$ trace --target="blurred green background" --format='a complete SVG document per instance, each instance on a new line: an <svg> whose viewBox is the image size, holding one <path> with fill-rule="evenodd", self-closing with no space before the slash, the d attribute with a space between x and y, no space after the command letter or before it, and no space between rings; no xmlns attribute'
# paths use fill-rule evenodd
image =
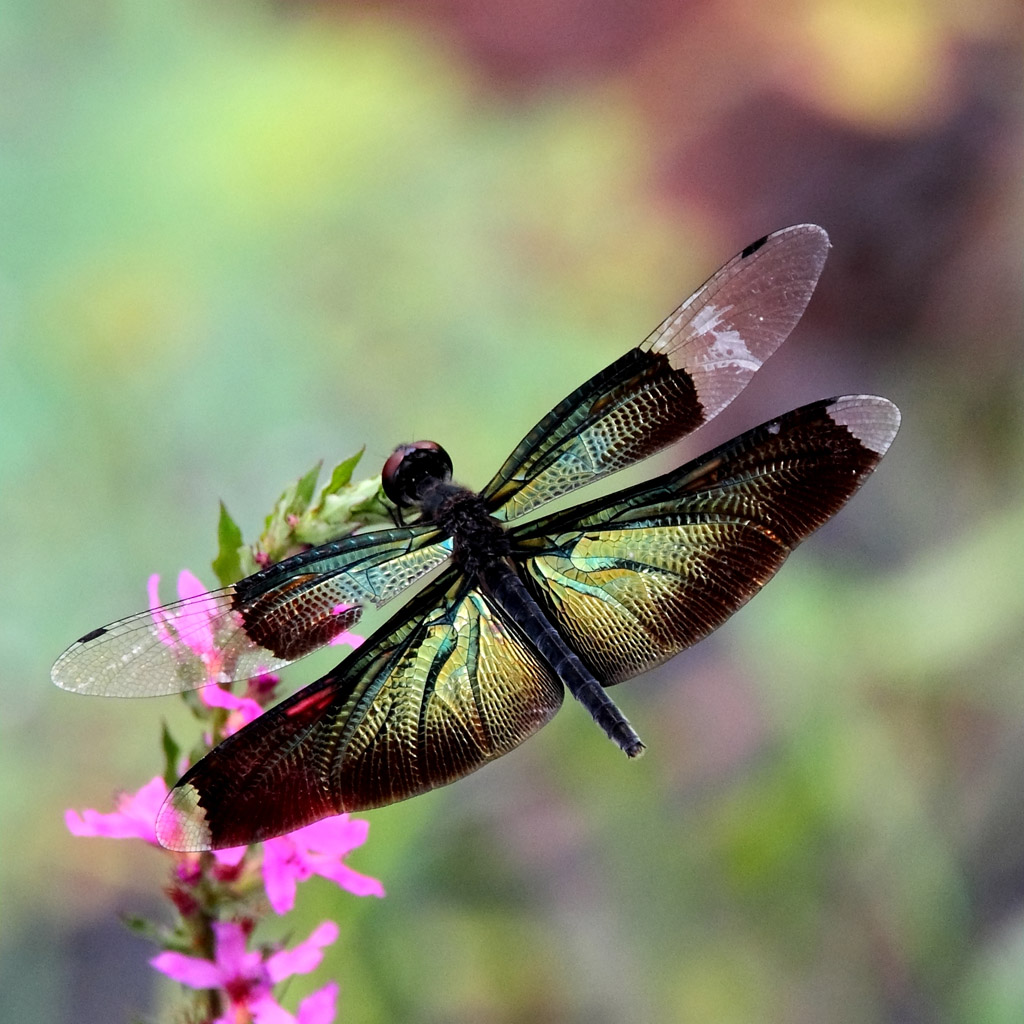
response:
<svg viewBox="0 0 1024 1024"><path fill-rule="evenodd" d="M224 499L251 540L279 490L321 457L331 464L367 444L364 475L375 472L395 442L432 436L452 451L460 481L480 487L526 430L560 398L639 339L724 260L761 233L811 220L829 229L834 249L805 322L731 409L661 464L672 464L794 405L841 392L880 392L901 405L905 423L889 457L847 511L800 550L769 590L713 638L615 695L650 747L643 761L629 764L573 705L519 752L450 789L371 814L370 840L351 863L385 882L387 899L360 901L313 880L286 926L301 935L327 915L340 921L343 937L318 974L292 987L289 1004L330 975L341 981L340 1020L424 1022L992 1022L1024 1019L1024 463L1021 295L1021 8L1011 0L794 1L770 6L703 0L300 4L0 1L0 520L6 533L0 619L0 1018L21 1024L165 1018L174 995L144 962L152 949L123 931L117 913L159 913L165 857L141 844L70 838L61 821L65 806L108 808L118 787L134 789L158 771L160 720L184 723L177 701L94 701L58 691L47 679L53 657L84 630L145 606L145 577L191 567L210 583L218 498ZM294 684L310 681L330 658L291 669Z"/></svg>

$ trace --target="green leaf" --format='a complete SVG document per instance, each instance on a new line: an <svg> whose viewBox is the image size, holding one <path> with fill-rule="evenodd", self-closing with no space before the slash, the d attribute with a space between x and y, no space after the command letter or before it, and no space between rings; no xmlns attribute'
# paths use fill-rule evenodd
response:
<svg viewBox="0 0 1024 1024"><path fill-rule="evenodd" d="M162 722L161 745L164 756L164 770L163 777L168 786L172 788L179 776L177 765L181 750L180 746L170 733L166 721Z"/></svg>
<svg viewBox="0 0 1024 1024"><path fill-rule="evenodd" d="M231 516L222 500L221 502L217 532L218 536L218 554L211 564L213 571L224 587L242 578L244 574L241 562L241 550L244 546L241 529Z"/></svg>
<svg viewBox="0 0 1024 1024"><path fill-rule="evenodd" d="M379 480L372 480L367 482L366 488L360 492L349 511L350 517L371 521L380 521L394 526L392 507L387 504L384 493Z"/></svg>
<svg viewBox="0 0 1024 1024"><path fill-rule="evenodd" d="M365 446L352 456L338 464L332 472L330 480L321 492L318 504L322 509L326 498L330 495L336 494L344 487L350 483L353 472L365 452Z"/></svg>
<svg viewBox="0 0 1024 1024"><path fill-rule="evenodd" d="M165 929L158 925L140 916L126 913L119 916L123 925L130 931L141 937L153 942L158 945L163 945L166 939Z"/></svg>
<svg viewBox="0 0 1024 1024"><path fill-rule="evenodd" d="M380 487L379 478L342 486L340 493L324 495L322 506L301 519L295 526L295 538L303 543L315 546L344 535L371 523L391 521L386 509L377 498Z"/></svg>
<svg viewBox="0 0 1024 1024"><path fill-rule="evenodd" d="M292 514L300 515L307 509L312 499L323 461L319 462L298 481L292 507L287 510Z"/></svg>
<svg viewBox="0 0 1024 1024"><path fill-rule="evenodd" d="M314 467L300 478L286 487L277 500L265 521L265 527L267 531L279 532L281 525L287 526L286 521L289 516L297 516L308 506L322 463L318 462Z"/></svg>
<svg viewBox="0 0 1024 1024"><path fill-rule="evenodd" d="M307 512L316 484L322 464L318 462L312 469L284 490L266 519L264 531L256 544L272 563L278 561L290 554L294 543L294 530L296 525Z"/></svg>

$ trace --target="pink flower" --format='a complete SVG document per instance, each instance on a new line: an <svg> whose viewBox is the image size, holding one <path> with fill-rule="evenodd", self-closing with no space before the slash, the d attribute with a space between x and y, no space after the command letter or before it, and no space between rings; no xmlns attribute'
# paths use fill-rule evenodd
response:
<svg viewBox="0 0 1024 1024"><path fill-rule="evenodd" d="M188 570L181 570L178 579L178 602L169 606L161 605L159 593L159 574L152 574L147 581L149 604L159 638L166 646L178 648L184 646L201 661L206 675L211 683L222 680L225 668L223 654L218 645L216 629L225 612L217 597L209 593L199 579ZM263 684L255 687L250 680L249 696L242 698L222 689L220 693L208 686L200 690L200 698L207 706L226 708L239 714L230 714L224 735L230 735L260 714L278 681L276 676L266 674L260 678ZM346 630L331 638L330 645L348 645L354 648L363 643L364 637ZM338 617L354 606L342 603L332 608L332 613ZM263 695L266 699L261 704L253 698Z"/></svg>
<svg viewBox="0 0 1024 1024"><path fill-rule="evenodd" d="M179 572L178 585L179 605L166 608L162 607L159 595L159 574L153 574L148 578L147 587L150 607L161 641L172 648L182 643L205 662L211 679L215 679L220 668L220 659L214 643L213 623L218 611L215 599L207 596L207 590L195 575L186 569Z"/></svg>
<svg viewBox="0 0 1024 1024"><path fill-rule="evenodd" d="M360 873L343 862L348 853L364 844L368 836L369 822L343 814L313 823L284 836L265 841L262 871L268 900L277 914L288 913L294 906L297 883L318 874L357 896L385 896L384 888L377 879ZM66 826L73 835L115 838L139 838L158 847L155 831L155 819L168 793L168 788L162 777L157 776L133 794L123 792L117 796L117 811L106 814L88 808L81 813L70 809L64 813ZM241 863L249 847L241 846L214 851L216 862L226 868L237 868ZM182 864L179 874L186 871L187 865Z"/></svg>
<svg viewBox="0 0 1024 1024"><path fill-rule="evenodd" d="M75 836L95 836L115 838L140 838L154 845L158 845L155 832L155 822L157 813L168 793L168 788L162 777L158 776L147 783L134 795L124 792L118 795L116 812L106 813L86 808L81 814L73 810L65 811L65 822L69 831Z"/></svg>
<svg viewBox="0 0 1024 1024"><path fill-rule="evenodd" d="M331 982L300 1002L296 1017L272 1001L262 1004L252 1016L256 1024L331 1024L335 1018L338 987L337 982Z"/></svg>
<svg viewBox="0 0 1024 1024"><path fill-rule="evenodd" d="M237 695L219 685L210 685L199 690L199 698L207 707L229 709L229 714L223 730L223 736L229 736L259 716L264 708L254 699Z"/></svg>
<svg viewBox="0 0 1024 1024"><path fill-rule="evenodd" d="M348 891L359 896L373 895L384 897L384 888L378 880L360 873L343 863L343 857L366 841L369 825L365 820L353 819L343 814L313 823L284 836L266 841L264 845L263 876L268 899L277 914L287 913L294 905L297 883L316 874L329 879Z"/></svg>
<svg viewBox="0 0 1024 1024"><path fill-rule="evenodd" d="M164 952L149 960L152 966L180 983L196 989L221 989L229 1000L229 1011L217 1019L215 1024L229 1024L238 1019L239 1013L247 1013L258 1024L328 1024L333 1017L337 988L329 985L304 1000L297 1019L282 1008L272 997L272 986L295 974L309 973L319 965L323 956L322 949L337 940L338 928L334 922L326 921L316 928L307 940L291 950L280 950L265 956L261 951L246 951L247 932L239 922L212 922L214 933L214 957L213 961L174 952Z"/></svg>

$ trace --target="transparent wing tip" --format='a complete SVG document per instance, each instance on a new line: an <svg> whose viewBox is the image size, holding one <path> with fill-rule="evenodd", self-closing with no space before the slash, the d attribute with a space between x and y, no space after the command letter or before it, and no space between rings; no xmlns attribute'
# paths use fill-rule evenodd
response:
<svg viewBox="0 0 1024 1024"><path fill-rule="evenodd" d="M833 421L849 430L864 446L882 456L888 450L900 427L901 415L897 406L885 398L867 395L854 395L837 398L828 413Z"/></svg>
<svg viewBox="0 0 1024 1024"><path fill-rule="evenodd" d="M65 691L85 694L95 692L96 678L91 674L82 674L80 669L75 668L75 656L82 647L87 638L83 638L67 649L57 660L51 668L51 681L57 686Z"/></svg>
<svg viewBox="0 0 1024 1024"><path fill-rule="evenodd" d="M185 783L174 787L159 811L156 823L156 837L163 848L179 852L197 852L211 850L212 834L206 820L205 810L199 805L200 795L192 784Z"/></svg>

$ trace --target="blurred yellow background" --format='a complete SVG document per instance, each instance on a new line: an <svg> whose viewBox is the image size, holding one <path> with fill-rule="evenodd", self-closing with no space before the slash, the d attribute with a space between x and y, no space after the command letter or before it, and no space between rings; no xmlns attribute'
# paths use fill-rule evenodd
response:
<svg viewBox="0 0 1024 1024"><path fill-rule="evenodd" d="M725 415L660 463L673 464L794 405L843 392L879 392L900 404L905 423L889 457L846 512L799 551L767 593L710 640L614 695L650 747L641 763L629 763L571 703L536 740L458 786L371 814L370 841L350 860L385 883L388 898L362 902L315 879L301 891L294 932L333 915L343 931L324 968L289 991L289 1004L330 975L341 981L339 1020L423 1022L1006 1022L1024 1019L1024 554L1020 7L1011 0L741 3L595 0L405 4L0 1L0 519L6 532L0 629L0 1017L20 1024L165 1019L174 994L144 962L153 950L121 928L117 913L158 914L165 857L139 844L71 838L61 822L65 806L110 809L116 788L135 789L159 770L161 719L188 730L178 702L76 698L49 685L51 660L85 630L145 606L145 577L192 567L211 585L217 504L223 498L251 540L280 490L320 458L332 464L367 444L360 476L375 473L395 443L429 436L450 449L460 482L481 487L527 429L559 399L626 349L740 247L786 223L817 221L831 233L833 252L803 325ZM290 670L295 685L311 681L331 656Z"/></svg>

